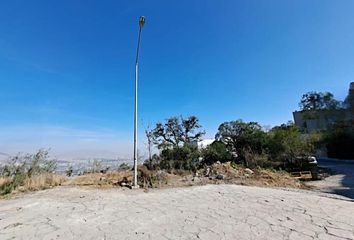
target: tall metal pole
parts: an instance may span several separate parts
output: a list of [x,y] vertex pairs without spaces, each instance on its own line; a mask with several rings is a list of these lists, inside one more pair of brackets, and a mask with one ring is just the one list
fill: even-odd
[[138,67],[139,53],[141,38],[141,34],[145,21],[145,17],[141,16],[139,20],[139,27],[138,42],[136,55],[135,68],[135,99],[134,118],[134,179],[132,188],[139,188],[137,176],[137,164],[138,166],[137,157],[138,159],[137,152],[137,124],[138,104]]

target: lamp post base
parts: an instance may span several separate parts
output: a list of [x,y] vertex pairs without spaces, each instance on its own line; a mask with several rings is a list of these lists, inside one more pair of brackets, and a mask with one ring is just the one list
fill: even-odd
[[134,189],[139,189],[141,187],[138,185],[133,185],[129,188]]

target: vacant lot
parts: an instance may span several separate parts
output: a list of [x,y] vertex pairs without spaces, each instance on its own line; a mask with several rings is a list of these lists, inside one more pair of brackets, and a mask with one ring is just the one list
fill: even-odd
[[249,187],[232,185],[208,185],[196,187],[154,190],[147,193],[142,190],[133,191],[112,189],[104,190],[64,187],[38,192],[14,199],[8,200],[0,200],[0,239],[159,239],[314,239],[354,239],[354,203],[347,201],[318,196],[310,193],[286,191],[268,188]]

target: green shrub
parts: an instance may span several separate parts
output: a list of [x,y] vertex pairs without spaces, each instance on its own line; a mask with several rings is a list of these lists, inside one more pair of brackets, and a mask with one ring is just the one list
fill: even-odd
[[45,150],[40,150],[34,154],[25,154],[27,155],[18,154],[17,156],[10,158],[9,162],[0,170],[0,177],[4,177],[10,179],[10,180],[0,185],[0,194],[6,194],[10,193],[18,187],[23,185],[26,179],[38,175],[45,173],[53,173],[56,168],[56,161],[49,158],[49,153]]
[[199,167],[200,163],[199,159],[200,157],[200,153],[197,146],[191,145],[186,145],[182,147],[177,147],[169,149],[165,149],[161,151],[159,167],[162,169],[172,170],[173,169],[189,170],[194,171]]
[[258,154],[262,154],[264,151],[268,141],[268,135],[257,122],[245,122],[241,120],[237,120],[235,121],[225,122],[220,125],[216,134],[215,138],[226,145],[229,152],[233,154],[238,162],[242,162],[246,165],[248,165],[247,161],[245,157],[245,149],[250,149],[251,152]]
[[146,166],[142,165],[138,167],[138,179],[139,185],[145,188],[149,187],[153,187],[152,188],[160,186],[164,184],[167,184],[167,175],[164,171],[149,170]]
[[286,166],[290,162],[295,162],[298,157],[306,157],[314,154],[317,140],[317,134],[302,134],[298,128],[292,123],[288,123],[280,126],[274,127],[269,133],[269,140],[267,148],[269,154],[272,161],[277,162],[281,166]]
[[120,171],[124,171],[132,169],[133,168],[126,163],[123,163],[119,165],[118,170]]
[[234,159],[233,155],[228,150],[226,145],[222,142],[218,141],[214,141],[213,143],[209,145],[204,149],[202,149],[201,153],[203,158],[202,163],[202,164],[211,165],[216,162],[219,161],[222,163],[230,161],[233,161]]
[[66,176],[71,177],[73,174],[73,167],[71,164],[66,171],[65,170]]
[[338,122],[331,127],[324,135],[324,141],[326,145],[327,149],[327,153],[329,157],[343,159],[354,159],[354,121],[349,121],[345,122]]

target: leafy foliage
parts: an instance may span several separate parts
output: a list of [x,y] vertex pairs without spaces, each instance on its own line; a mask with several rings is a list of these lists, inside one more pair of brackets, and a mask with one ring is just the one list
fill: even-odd
[[236,156],[238,160],[246,161],[245,155],[245,151],[251,151],[258,154],[262,153],[266,145],[267,141],[267,134],[263,131],[261,126],[255,122],[244,122],[242,120],[238,120],[229,122],[222,123],[219,127],[215,139],[223,143],[227,146],[228,150]]
[[19,186],[23,185],[26,179],[45,173],[53,173],[56,168],[56,161],[49,158],[49,152],[45,150],[40,150],[34,154],[28,154],[24,155],[20,154],[14,157],[12,157],[6,165],[0,169],[0,176],[9,178],[10,181],[0,186],[0,194],[6,194],[17,188]]
[[177,147],[169,149],[165,149],[161,151],[160,158],[161,159],[159,164],[160,168],[170,170],[174,169],[187,170],[191,170],[195,171],[199,166],[199,160],[200,154],[198,149],[197,146],[191,145],[186,145],[182,147]]
[[303,110],[326,110],[337,109],[341,107],[342,103],[339,101],[334,99],[333,94],[328,92],[316,92],[312,91],[314,92],[309,92],[304,94],[301,99],[299,105],[300,109]]
[[181,117],[172,117],[167,119],[165,123],[157,123],[155,128],[153,130],[153,142],[157,145],[159,149],[173,148],[177,148],[181,146],[195,142],[200,140],[205,133],[204,131],[200,131],[201,126],[200,126],[198,118],[193,116],[186,118]]
[[344,159],[354,159],[354,121],[344,121],[342,122],[338,122],[332,126],[332,128],[328,130],[325,134],[324,141],[326,143],[328,156],[330,157]]
[[284,124],[280,126],[274,127],[269,133],[269,137],[268,148],[271,159],[282,164],[289,162],[293,162],[298,157],[305,157],[309,156],[313,154],[315,150],[315,141],[316,143],[315,135],[308,135],[301,134],[300,130],[292,123]]
[[152,132],[152,141],[157,147],[161,151],[159,155],[152,156],[145,164],[149,169],[158,169],[156,168],[172,170],[170,169],[193,170],[198,169],[200,153],[197,146],[197,143],[204,134],[204,131],[200,130],[201,126],[197,117],[191,116],[186,118],[180,117],[172,117],[167,119],[165,123],[157,123],[156,126],[151,133],[145,135],[150,138]]
[[234,158],[230,151],[228,151],[227,147],[223,142],[219,141],[214,141],[214,142],[202,150],[202,154],[203,158],[202,164],[210,165],[218,161],[222,163],[235,160],[234,159]]
[[123,163],[119,165],[118,170],[121,171],[126,171],[131,169],[133,168],[126,163]]
[[156,154],[148,161],[144,164],[150,169],[168,169],[195,170],[204,165],[211,165],[216,162],[229,162],[243,163],[248,167],[270,167],[275,168],[279,167],[283,168],[290,162],[299,157],[306,157],[314,153],[316,139],[313,134],[309,135],[301,134],[300,130],[292,123],[285,124],[273,128],[269,131],[265,131],[257,122],[246,122],[239,120],[222,123],[219,127],[214,142],[210,145],[203,149],[198,149],[197,144],[191,144],[193,141],[198,140],[205,133],[198,130],[200,126],[196,117],[190,117],[186,119],[174,117],[167,120],[166,124],[158,123],[153,131],[154,133],[154,142],[160,150],[160,155]]
[[71,165],[68,167],[68,170],[67,168],[65,172],[66,176],[70,177],[73,176],[73,166]]
[[[225,144],[227,150],[235,156],[237,161],[242,162],[249,167],[254,167],[258,166],[263,167],[282,167],[293,161],[297,157],[312,155],[315,149],[315,139],[313,135],[303,135],[297,127],[291,122],[273,128],[268,132],[264,131],[258,123],[254,122],[244,122],[241,120],[236,120],[238,121],[226,122],[220,125],[216,138],[219,141]],[[223,153],[220,149],[218,153]]]

